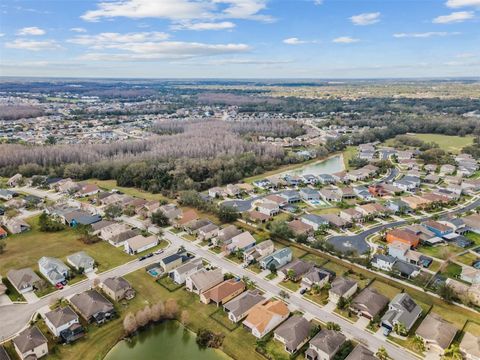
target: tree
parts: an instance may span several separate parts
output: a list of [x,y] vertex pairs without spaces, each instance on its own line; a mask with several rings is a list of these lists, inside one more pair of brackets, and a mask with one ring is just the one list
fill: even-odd
[[271,263],[269,267],[269,269],[272,274],[276,274],[277,272],[277,270],[275,264]]
[[136,317],[133,313],[129,312],[125,317],[123,321],[123,326],[126,336],[128,336],[134,333],[138,328]]
[[39,220],[38,220],[40,231],[45,232],[56,232],[61,231],[65,229],[65,226],[61,223],[53,219],[44,212],[41,212],[43,213],[39,216]]
[[180,321],[183,326],[187,326],[190,320],[189,313],[187,310],[184,310],[181,312]]
[[239,216],[239,213],[231,206],[220,206],[218,210],[218,216],[220,221],[224,223],[229,223],[233,222],[237,220]]
[[296,274],[295,270],[291,269],[288,269],[287,272],[287,278],[293,281],[296,279]]
[[461,360],[464,358],[463,357],[462,353],[458,344],[454,343],[452,343],[449,348],[445,350],[444,355],[444,357],[447,357],[453,360]]
[[162,301],[160,301],[153,305],[152,305],[151,309],[152,321],[157,322],[161,320],[164,314],[165,310],[164,305]]
[[381,346],[377,351],[376,353],[376,357],[380,360],[391,360],[391,358],[387,351],[386,351],[385,347]]
[[342,296],[341,296],[337,304],[337,308],[341,310],[343,310],[347,307],[349,306],[349,301]]
[[399,322],[394,325],[394,329],[395,333],[402,336],[406,336],[408,333],[408,332],[404,324],[400,322]]
[[281,290],[279,293],[279,296],[284,299],[288,299],[290,296],[285,290]]
[[310,329],[309,333],[309,337],[312,338],[318,333],[321,329],[320,325],[316,324],[313,324]]
[[196,341],[199,346],[199,347],[204,348],[210,347],[211,348],[218,348],[222,346],[224,338],[224,335],[220,333],[215,333],[208,329],[204,328],[200,328],[197,332],[197,334]]
[[175,319],[178,314],[179,309],[178,306],[177,301],[174,299],[168,299],[165,303],[165,316],[169,319]]
[[108,219],[114,219],[120,217],[122,214],[122,209],[119,205],[111,204],[112,205],[108,205],[104,211],[105,213],[105,217]]
[[272,222],[270,226],[270,234],[272,238],[277,239],[283,239],[287,240],[293,237],[293,235],[294,235],[292,231],[284,221],[277,221],[279,220]]
[[170,225],[170,221],[168,218],[162,211],[158,210],[157,211],[153,213],[151,217],[152,223],[158,226],[163,227],[168,226]]
[[150,307],[149,309],[148,304],[145,308],[141,309],[136,312],[135,317],[137,323],[139,327],[143,327],[147,325],[150,322],[151,318]]
[[455,295],[455,292],[453,288],[447,284],[443,284],[439,287],[438,292],[439,296],[443,299],[448,302],[450,302],[454,299]]
[[328,330],[342,331],[341,330],[341,329],[340,325],[334,322],[327,322],[327,325],[326,326]]
[[47,145],[55,145],[57,143],[57,139],[52,135],[48,135],[45,141],[46,146]]
[[421,352],[423,352],[426,350],[424,341],[420,336],[416,335],[415,335],[412,340],[412,345],[413,343],[414,348]]

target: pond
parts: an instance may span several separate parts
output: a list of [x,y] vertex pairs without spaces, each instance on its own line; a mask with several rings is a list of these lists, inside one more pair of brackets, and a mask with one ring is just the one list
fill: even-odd
[[336,155],[324,160],[313,163],[297,169],[286,172],[285,174],[295,175],[299,176],[309,174],[315,175],[324,174],[331,174],[345,170],[343,159],[343,155]]
[[189,359],[202,360],[224,360],[230,358],[221,352],[210,349],[202,349],[197,346],[195,339],[195,335],[189,331],[184,331],[184,327],[176,321],[168,321],[156,325],[134,337],[132,342],[122,341],[115,345],[112,349],[106,356],[104,360],[120,360],[147,359],[151,360],[160,359],[191,360]]

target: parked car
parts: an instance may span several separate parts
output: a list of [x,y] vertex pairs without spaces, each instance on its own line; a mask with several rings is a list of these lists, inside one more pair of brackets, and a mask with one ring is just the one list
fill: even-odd
[[62,288],[63,290],[64,285],[61,283],[57,283],[55,286],[56,288],[61,290]]

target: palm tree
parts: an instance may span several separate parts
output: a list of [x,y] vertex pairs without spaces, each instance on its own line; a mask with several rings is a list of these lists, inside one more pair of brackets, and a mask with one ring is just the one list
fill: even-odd
[[391,358],[387,351],[386,350],[383,346],[379,348],[376,354],[377,358],[380,360],[390,360]]
[[415,348],[419,351],[423,353],[425,350],[425,344],[423,340],[420,336],[416,335],[412,340],[412,343],[414,347]]
[[454,360],[462,360],[463,358],[463,356],[461,352],[458,344],[451,344],[449,348],[445,350],[444,355],[444,357],[447,357]]
[[406,336],[407,334],[407,330],[404,324],[399,322],[400,323],[396,323],[394,327],[395,333],[402,336]]

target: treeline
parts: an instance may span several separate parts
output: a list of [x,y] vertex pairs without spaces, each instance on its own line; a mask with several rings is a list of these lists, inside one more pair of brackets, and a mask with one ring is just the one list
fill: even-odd
[[37,106],[29,105],[23,105],[19,104],[17,105],[0,105],[0,120],[15,120],[25,118],[30,118],[42,116],[44,115],[44,111],[41,107]]

